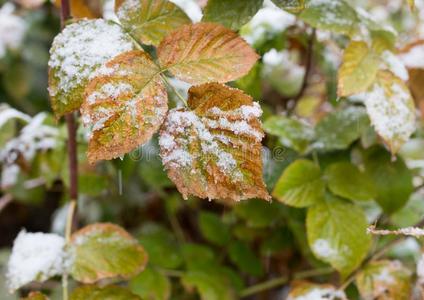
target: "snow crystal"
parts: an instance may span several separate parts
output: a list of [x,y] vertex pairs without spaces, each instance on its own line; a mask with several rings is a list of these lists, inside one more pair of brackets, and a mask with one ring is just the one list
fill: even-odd
[[119,20],[115,13],[115,0],[105,0],[103,4],[103,17],[105,20],[109,20],[120,23],[119,22]]
[[119,54],[133,49],[133,45],[130,39],[117,24],[99,19],[95,20],[84,20],[67,26],[54,40],[50,53],[49,67],[55,70],[55,75],[58,82],[58,88],[49,90],[51,96],[55,96],[60,91],[67,92],[76,87],[88,78],[94,72],[106,62]]
[[338,250],[333,248],[327,240],[323,239],[317,239],[312,246],[312,248],[314,251],[314,253],[318,256],[322,258],[329,258],[336,257],[339,255]]
[[409,51],[405,53],[401,53],[399,56],[400,58],[403,62],[406,67],[411,68],[424,68],[424,44],[420,44],[411,48]]
[[24,19],[20,17],[13,14],[15,9],[15,7],[12,3],[8,2],[1,7],[0,12],[0,59],[6,54],[7,49],[15,50],[20,46],[22,42],[27,29]]
[[319,288],[317,287],[310,290],[305,294],[298,296],[294,297],[290,297],[286,300],[333,300],[346,299],[346,297],[343,291],[337,290],[333,288]]
[[[214,133],[211,129],[222,129],[230,131],[237,135],[245,135],[259,141],[263,138],[263,133],[256,130],[247,122],[258,117],[262,114],[259,104],[256,103],[250,106],[246,105],[230,111],[223,111],[217,107],[213,107],[206,112],[205,116],[201,117],[191,111],[171,110],[166,121],[166,131],[160,135],[159,144],[161,148],[163,163],[174,167],[190,167],[193,162],[208,154],[217,160],[217,167],[224,173],[230,176],[232,180],[237,181],[243,178],[241,173],[238,169],[238,165],[236,160],[231,153],[224,150],[220,144],[230,145],[230,139],[221,133]],[[188,149],[190,144],[195,140],[199,140],[201,149],[201,153],[190,153]],[[230,122],[227,118],[238,116],[239,120]],[[191,130],[195,130],[195,134],[188,136]]]
[[119,96],[120,94],[125,93],[130,93],[134,91],[132,86],[130,84],[126,83],[119,83],[115,85],[110,83],[104,84],[101,88],[100,92],[94,92],[87,97],[88,104],[93,104],[99,99],[111,98],[115,98]]
[[198,3],[194,0],[169,0],[181,8],[193,22],[200,22],[203,16],[202,11]]
[[264,7],[260,9],[246,26],[242,29],[242,35],[246,41],[250,44],[254,44],[260,40],[267,35],[276,35],[282,32],[292,25],[296,23],[296,17],[293,15],[278,8],[270,1],[264,1]]
[[65,243],[65,239],[55,234],[35,233],[28,233],[23,229],[15,240],[10,258],[8,264],[7,276],[9,289],[13,291],[33,281],[44,281],[54,276],[63,274],[68,269],[72,262],[71,258],[64,252]]
[[366,108],[374,126],[379,135],[388,140],[399,139],[402,141],[406,141],[415,130],[415,113],[409,106],[411,99],[409,93],[404,90],[399,84],[395,83],[390,88],[392,95],[387,95],[385,90],[380,84],[374,84],[370,92],[366,93],[364,97]]
[[391,71],[397,76],[404,81],[407,81],[409,78],[408,70],[406,68],[403,62],[396,56],[391,52],[386,50],[382,53],[382,57],[384,61],[387,65],[390,71]]

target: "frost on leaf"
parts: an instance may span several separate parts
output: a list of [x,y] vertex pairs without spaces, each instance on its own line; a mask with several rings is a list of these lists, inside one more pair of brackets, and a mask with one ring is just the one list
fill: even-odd
[[135,276],[143,270],[147,262],[147,255],[142,246],[132,236],[119,226],[105,223],[107,224],[93,224],[85,227],[72,235],[71,242],[71,250],[75,259],[70,272],[75,280],[85,283],[93,283],[102,279],[113,278],[122,278],[126,279]]
[[380,62],[379,58],[368,46],[365,42],[359,41],[353,41],[346,49],[344,53],[342,66],[339,70],[338,81],[338,95],[343,97],[366,91],[373,82],[376,76]]
[[409,138],[415,130],[415,105],[409,90],[403,81],[388,71],[380,71],[377,76],[377,80],[367,93],[361,96],[364,100],[365,105],[372,124],[377,132],[389,147],[392,153],[397,153],[400,148]]
[[347,300],[345,293],[341,290],[337,290],[334,286],[327,284],[316,284],[304,281],[296,282],[290,292],[288,296],[287,300]]
[[64,249],[65,245],[65,239],[55,234],[35,233],[28,233],[24,230],[19,233],[15,240],[10,258],[8,264],[7,278],[9,290],[13,291],[33,281],[44,281],[54,276],[60,275],[66,272],[72,262],[69,255],[67,255]]
[[188,16],[176,5],[166,0],[117,0],[116,5],[116,13],[124,28],[126,28],[136,39],[145,44],[151,44],[157,46],[163,38],[178,27],[187,24],[191,22]]
[[91,134],[88,151],[88,158],[91,163],[98,160],[115,158],[129,152],[150,139],[153,134],[158,130],[164,119],[167,111],[167,93],[159,75],[160,70],[146,53],[136,50],[124,53],[111,60],[98,70],[96,76],[88,84],[85,93],[85,100],[81,108],[82,117],[85,125],[91,127]]
[[49,92],[51,99],[51,104],[56,117],[60,117],[79,108],[82,103],[84,90],[89,78],[98,68],[111,59],[123,52],[129,51],[133,49],[133,44],[129,37],[122,31],[121,27],[113,23],[98,19],[96,20],[82,20],[76,23],[66,26],[62,32],[56,36],[50,49],[49,72]]
[[412,277],[412,273],[399,261],[392,261],[384,260],[382,261],[375,261],[370,263],[360,272],[356,278],[356,283],[362,298],[362,299],[367,300],[379,299],[384,300],[411,299]]
[[261,141],[264,136],[259,119],[262,112],[258,103],[252,102],[252,98],[239,90],[215,83],[192,87],[189,91],[189,109],[175,109],[170,112],[162,128],[159,141],[162,159],[169,176],[184,196],[192,195],[203,198],[229,200],[242,200],[256,197],[266,199],[270,199],[262,178]]
[[168,70],[178,78],[187,82],[194,84],[200,84],[210,82],[218,82],[223,83],[234,80],[247,74],[259,57],[252,48],[239,36],[234,32],[221,25],[210,23],[200,23],[196,24],[183,26],[166,37],[159,46],[158,51],[158,55],[160,63],[163,68]]

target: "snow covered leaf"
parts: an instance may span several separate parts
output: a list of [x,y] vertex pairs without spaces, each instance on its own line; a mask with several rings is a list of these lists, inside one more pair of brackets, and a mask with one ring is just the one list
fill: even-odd
[[264,0],[246,0],[242,1],[224,0],[209,0],[204,10],[204,16],[202,21],[206,22],[210,22],[219,23],[230,29],[234,30],[238,30],[241,26],[247,23],[256,13],[262,6]]
[[196,24],[182,26],[164,39],[159,46],[158,51],[158,56],[160,64],[162,68],[168,70],[179,79],[194,84],[200,84],[210,82],[218,82],[223,83],[237,79],[247,74],[259,57],[252,48],[239,36],[234,32],[219,24],[207,23],[198,23]]
[[49,92],[51,100],[51,104],[56,117],[60,117],[79,108],[83,101],[83,93],[90,76],[100,67],[109,60],[123,52],[129,51],[133,49],[133,43],[128,35],[124,33],[119,25],[99,19],[95,20],[85,20],[66,26],[62,32],[56,36],[50,49],[49,72]]
[[380,62],[379,57],[368,47],[367,43],[360,41],[352,41],[346,49],[344,53],[342,66],[339,70],[338,81],[338,95],[341,97],[349,96],[358,93],[366,91],[373,82],[377,74]]
[[367,151],[364,155],[364,163],[366,172],[372,179],[377,191],[376,201],[383,209],[386,214],[391,214],[404,206],[408,201],[414,189],[413,186],[413,173],[406,165],[403,159],[398,156],[395,161],[392,160],[392,156],[385,150],[379,147],[375,147]]
[[292,288],[288,296],[287,300],[347,300],[345,293],[341,290],[338,290],[333,286],[329,284],[316,284],[304,281],[296,282]]
[[112,159],[125,154],[149,140],[154,133],[158,130],[164,119],[167,111],[167,96],[166,89],[159,75],[160,70],[146,52],[135,50],[121,54],[105,64],[98,72],[97,76],[90,81],[85,91],[85,100],[81,108],[82,117],[85,125],[91,126],[92,132],[89,143],[88,158],[90,162],[105,159]]
[[308,124],[296,119],[283,116],[272,116],[265,121],[264,126],[264,130],[268,133],[279,137],[281,144],[285,146],[293,149],[301,153],[305,152],[310,144],[314,138],[315,134],[313,128]]
[[373,184],[372,180],[367,174],[362,172],[354,165],[348,162],[342,162],[338,163],[335,163],[326,168],[325,173],[328,183],[329,189],[336,195],[352,200],[365,201],[374,199],[376,196],[376,189]]
[[177,109],[171,110],[162,128],[159,142],[161,149],[161,157],[169,176],[186,199],[189,194],[202,198],[218,199],[227,200],[242,200],[256,197],[266,199],[270,199],[262,178],[261,141],[264,135],[258,118],[262,113],[259,104],[253,102],[251,97],[236,89],[217,83],[212,83],[193,87],[189,91],[188,109]]
[[345,109],[333,112],[325,116],[316,126],[316,134],[317,140],[313,145],[316,149],[325,150],[339,150],[348,148],[354,141],[358,139],[367,128],[369,128],[369,120],[364,108],[360,107],[353,107],[353,106]]
[[27,284],[33,281],[37,281],[41,282],[58,275],[62,275],[68,268],[72,261],[69,256],[65,251],[65,239],[55,234],[35,233],[28,233],[24,230],[19,233],[15,240],[10,258],[8,264],[7,279],[9,290],[14,291]]
[[392,73],[388,71],[379,71],[377,75],[376,81],[369,91],[363,95],[364,100],[370,120],[379,136],[383,139],[390,149],[393,154],[398,152],[400,148],[409,138],[415,130],[415,105],[409,90],[403,81],[397,77]]
[[[72,17],[77,19],[88,18],[90,19],[103,17],[102,16],[102,12],[103,8],[102,1],[96,0],[70,0],[70,4],[71,14]],[[54,3],[57,7],[61,8],[61,0],[55,0]]]
[[76,288],[72,293],[69,300],[130,300],[141,300],[141,298],[131,293],[129,290],[119,286],[110,286],[103,287],[91,286],[84,286]]
[[116,2],[115,9],[116,13],[124,28],[130,32],[137,40],[144,44],[148,44],[157,46],[165,36],[180,26],[191,23],[190,18],[185,14],[183,10],[173,3],[166,0],[117,0]]
[[377,261],[371,262],[356,276],[356,283],[362,298],[362,299],[367,300],[381,299],[388,300],[411,299],[412,283],[412,273],[405,267],[404,267],[400,261],[392,261],[384,260],[382,261]]
[[102,279],[111,278],[130,278],[141,272],[144,268],[147,262],[147,255],[141,245],[130,235],[123,229],[117,225],[105,223],[100,223],[87,226],[73,234],[71,240],[71,249],[74,255],[75,259],[71,269],[71,274],[75,280],[85,283],[93,283]]
[[27,297],[20,299],[23,300],[48,300],[47,296],[46,296],[43,294],[39,292],[31,292]]
[[292,13],[299,13],[305,9],[305,0],[273,0],[271,1],[280,8]]
[[361,208],[342,199],[327,195],[325,200],[313,206],[308,209],[306,226],[307,230],[308,242],[314,255],[321,260],[326,262],[345,276],[354,270],[362,261],[365,257],[371,245],[371,237],[365,232],[368,226],[365,214]]
[[356,25],[359,20],[356,12],[348,3],[343,0],[311,0],[306,3],[306,8],[300,13],[299,18],[305,22],[316,28],[335,32],[348,35],[353,35],[356,31]]
[[325,186],[319,166],[311,161],[301,159],[294,162],[284,170],[273,191],[272,195],[280,201],[288,205],[296,207],[307,207],[320,202],[324,199]]

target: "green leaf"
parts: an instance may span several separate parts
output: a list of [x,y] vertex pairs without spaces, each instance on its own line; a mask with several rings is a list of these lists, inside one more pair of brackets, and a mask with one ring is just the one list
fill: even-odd
[[82,104],[85,87],[90,77],[105,63],[116,56],[124,52],[132,50],[134,47],[133,43],[129,36],[125,34],[119,25],[99,19],[95,20],[84,20],[71,24],[65,27],[63,31],[55,37],[50,52],[49,69],[49,92],[51,100],[51,105],[56,117],[58,118],[79,108]]
[[226,245],[230,241],[231,237],[229,227],[225,224],[223,222],[216,214],[207,212],[201,212],[199,216],[199,227],[202,234],[207,240],[214,244],[221,246]]
[[369,122],[366,112],[362,107],[348,107],[347,109],[336,111],[327,115],[320,121],[316,127],[317,142],[314,144],[315,148],[325,150],[340,150],[348,148],[354,141],[361,137],[362,133],[368,128]]
[[329,188],[334,194],[351,200],[365,201],[374,199],[376,196],[376,188],[374,187],[372,179],[365,173],[361,172],[357,167],[350,163],[346,162],[341,162],[333,164],[326,168],[325,173]]
[[366,91],[374,81],[381,62],[380,58],[368,47],[367,43],[360,41],[352,41],[346,49],[344,53],[343,62],[339,70],[338,81],[338,96],[343,97]]
[[230,244],[229,250],[229,255],[230,259],[241,271],[246,273],[250,275],[258,277],[262,275],[264,271],[262,267],[261,262],[256,255],[249,246],[249,245],[243,242],[239,241],[235,241]]
[[147,268],[145,270],[130,281],[129,286],[131,291],[136,295],[140,296],[144,300],[168,300],[171,295],[171,282],[166,276],[152,268]]
[[406,227],[413,226],[419,222],[420,222],[424,213],[424,196],[419,192],[412,194],[409,200],[405,206],[394,213],[390,216],[390,220],[393,225],[401,228]]
[[141,272],[144,268],[147,262],[147,256],[143,248],[138,242],[123,229],[117,225],[105,223],[100,223],[87,226],[72,235],[71,246],[71,250],[75,254],[75,259],[71,269],[71,275],[78,281],[86,283],[93,283],[99,280],[109,278],[130,278]]
[[85,91],[85,100],[81,108],[82,119],[85,125],[91,129],[88,151],[88,160],[92,163],[98,160],[111,159],[122,156],[148,141],[164,121],[168,108],[167,103],[168,99],[166,89],[159,74],[159,68],[147,53],[138,50],[134,50],[119,55],[106,63],[102,69],[90,80]]
[[265,131],[270,134],[274,135],[278,137],[282,145],[293,149],[301,153],[305,152],[310,144],[314,138],[314,131],[312,127],[305,123],[301,121],[283,116],[272,116],[266,120],[263,126]]
[[140,243],[142,244],[149,256],[149,264],[160,267],[165,268],[171,269],[178,268],[182,263],[182,259],[181,254],[179,250],[177,242],[174,236],[166,229],[162,227],[156,225],[150,224],[146,224],[143,228],[141,232],[138,236]]
[[377,75],[376,81],[369,91],[363,96],[365,105],[372,124],[379,136],[383,139],[390,149],[393,154],[397,153],[402,145],[409,140],[409,137],[416,131],[416,125],[415,106],[414,101],[407,85],[399,78],[389,71],[379,71]]
[[218,269],[210,268],[205,269],[192,270],[186,273],[181,279],[184,286],[189,289],[196,288],[202,300],[233,300],[237,299],[233,288],[229,279]]
[[315,0],[310,0],[305,4],[306,8],[300,13],[299,18],[314,27],[319,29],[332,31],[338,33],[349,35],[353,35],[356,31],[356,25],[358,21],[358,17],[356,12],[348,3],[343,0],[331,0],[327,1]]
[[78,184],[79,192],[82,194],[92,196],[96,196],[100,194],[104,191],[107,190],[109,186],[109,182],[107,177],[99,175],[99,174],[92,172],[94,173],[89,173],[79,174],[78,180]]
[[311,161],[305,160],[297,160],[285,169],[274,189],[272,194],[276,199],[285,204],[296,207],[306,207],[320,202],[324,198],[325,186],[319,166]]
[[183,10],[173,3],[167,0],[116,0],[115,11],[123,27],[140,42],[144,44],[148,44],[158,46],[162,39],[170,33],[180,26],[191,23],[189,17],[185,14]]
[[392,160],[391,156],[388,152],[381,148],[375,147],[366,152],[365,155],[364,160],[366,172],[370,175],[377,189],[377,196],[376,200],[386,213],[390,214],[402,208],[407,202],[413,191],[413,174],[407,167],[405,163],[401,157],[397,157]]
[[305,0],[272,0],[278,7],[292,13],[298,13],[302,12],[305,8]]
[[356,277],[356,283],[362,298],[365,299],[383,299],[388,300],[411,299],[412,283],[412,273],[399,261],[393,261],[383,260],[381,261],[374,261],[368,264]]
[[200,244],[190,243],[186,243],[181,246],[181,251],[188,269],[201,269],[206,266],[210,265],[212,263],[216,263],[215,254],[209,247]]
[[230,29],[234,30],[238,30],[241,26],[249,22],[249,21],[256,13],[262,6],[263,0],[245,0],[241,1],[225,0],[209,0],[204,10],[204,16],[202,20],[204,22],[210,22],[219,23]]
[[345,277],[357,267],[358,267],[366,256],[371,244],[371,237],[365,232],[368,226],[366,218],[362,209],[355,205],[346,201],[328,195],[324,201],[308,209],[307,220],[306,224],[307,228],[308,242],[315,256],[321,260],[328,263],[337,270]]
[[133,294],[125,288],[116,286],[96,287],[98,286],[83,286],[75,289],[70,296],[70,300],[140,300],[142,299]]
[[283,215],[283,209],[282,205],[276,202],[271,202],[271,203],[256,199],[251,200],[242,202],[237,204],[234,208],[234,212],[239,216],[245,220],[248,226],[256,228],[262,228],[275,225],[282,219]]

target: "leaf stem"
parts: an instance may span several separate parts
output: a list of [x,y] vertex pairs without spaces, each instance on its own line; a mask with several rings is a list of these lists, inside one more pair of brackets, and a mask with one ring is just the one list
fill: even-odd
[[[280,286],[286,284],[290,280],[289,276],[285,275],[280,277],[274,278],[269,280],[252,286],[245,289],[239,294],[240,298],[251,296]],[[321,268],[323,269],[308,270],[299,272],[293,275],[293,279],[303,279],[323,275],[330,274],[335,271],[331,268]]]
[[173,90],[173,91],[177,96],[184,104],[187,108],[188,106],[188,104],[186,100],[178,91],[175,87],[171,84],[166,76],[166,75],[161,74],[161,76],[162,78],[169,88]]

